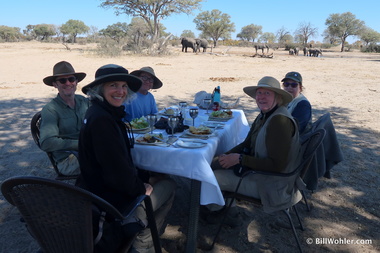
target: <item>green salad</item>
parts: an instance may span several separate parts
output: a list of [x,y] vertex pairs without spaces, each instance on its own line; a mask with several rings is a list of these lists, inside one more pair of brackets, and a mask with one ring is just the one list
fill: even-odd
[[133,129],[143,129],[149,127],[149,123],[148,123],[146,118],[143,116],[144,117],[134,119],[130,122]]

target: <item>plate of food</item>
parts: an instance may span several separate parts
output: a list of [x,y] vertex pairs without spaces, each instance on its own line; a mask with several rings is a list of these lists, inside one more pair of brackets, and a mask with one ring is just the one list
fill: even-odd
[[130,122],[133,131],[144,131],[149,129],[149,124],[146,118],[144,116],[140,118],[136,118],[134,119]]
[[185,133],[192,136],[208,136],[208,137],[212,135],[213,134],[213,130],[210,128],[206,126],[200,126],[198,127],[190,126],[189,129],[186,130]]
[[232,118],[233,118],[233,112],[230,110],[224,110],[222,111],[214,111],[210,114],[209,119],[209,120],[214,121],[227,121]]
[[177,108],[173,108],[169,107],[171,108],[166,108],[160,112],[162,115],[167,116],[175,116],[177,111],[179,110]]
[[140,136],[135,139],[135,143],[145,145],[161,145],[165,144],[166,146],[166,141],[164,138],[163,134],[153,134],[147,133],[145,134]]
[[182,140],[178,140],[175,144],[176,146],[184,148],[199,148],[203,147],[207,145],[207,142],[198,141]]

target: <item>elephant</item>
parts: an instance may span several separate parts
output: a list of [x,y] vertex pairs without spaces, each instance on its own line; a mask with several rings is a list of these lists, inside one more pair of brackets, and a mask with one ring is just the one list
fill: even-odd
[[303,50],[304,56],[309,56],[309,49],[306,47],[304,47]]
[[206,50],[208,46],[208,41],[205,39],[195,39],[196,41],[197,49],[196,51],[200,52],[200,48],[203,48],[203,52],[206,52]]
[[293,48],[290,48],[289,51],[289,55],[294,55],[295,53]]
[[269,46],[265,44],[255,44],[254,47],[256,51],[256,55],[257,54],[257,50],[260,49],[262,50],[262,54],[264,54],[264,49],[266,49],[268,54],[269,50]]
[[295,48],[294,49],[294,55],[298,56],[299,54],[299,48],[297,47]]
[[322,57],[322,50],[318,48],[310,48],[309,51],[309,56],[318,57],[320,54]]
[[192,48],[194,53],[195,53],[197,48],[196,41],[194,38],[185,37],[181,39],[182,48],[182,52],[184,52],[184,49],[186,53],[188,47]]

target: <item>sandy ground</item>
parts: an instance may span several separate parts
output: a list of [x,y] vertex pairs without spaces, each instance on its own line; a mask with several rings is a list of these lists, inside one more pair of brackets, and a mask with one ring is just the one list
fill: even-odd
[[[230,48],[221,46],[208,53],[181,53],[179,48],[173,48],[171,56],[151,57],[126,55],[118,58],[101,58],[92,53],[93,45],[74,45],[69,52],[61,44],[46,44],[35,42],[22,43],[0,43],[0,182],[11,176],[29,175],[53,178],[54,173],[45,154],[36,147],[30,133],[30,120],[35,113],[56,94],[56,90],[43,84],[42,79],[52,73],[52,65],[61,60],[69,60],[77,71],[87,72],[88,76],[80,84],[84,85],[92,81],[97,68],[105,64],[112,63],[123,65],[130,71],[146,66],[152,66],[165,85],[154,93],[160,109],[184,101],[192,102],[194,94],[201,90],[212,91],[215,86],[220,85],[223,101],[230,102],[241,96],[240,109],[244,110],[249,121],[253,121],[258,112],[252,99],[243,93],[242,87],[256,84],[262,76],[271,75],[280,80],[289,71],[299,71],[303,76],[305,89],[304,93],[312,104],[314,120],[327,112],[331,113],[345,160],[333,168],[331,179],[320,178],[317,192],[308,195],[314,209],[307,213],[302,203],[299,208],[306,230],[298,232],[305,252],[380,252],[380,246],[379,176],[380,146],[380,83],[380,55],[355,52],[341,53],[337,51],[324,52],[323,57],[290,56],[283,50],[273,51],[273,58],[251,57],[255,54],[253,48]],[[238,203],[243,226],[236,228],[224,228],[213,252],[296,252],[295,242],[290,230],[277,228],[275,224],[276,218],[247,203]],[[35,252],[38,247],[19,221],[19,212],[0,197],[0,252]],[[179,188],[173,208],[169,216],[168,227],[162,237],[163,248],[167,252],[183,252],[186,238],[189,185],[187,180],[178,178]],[[216,230],[216,226],[206,224],[201,221],[199,225],[198,252],[204,252]],[[319,238],[338,239],[338,244],[315,244]],[[314,239],[312,244],[307,243],[308,238]]]

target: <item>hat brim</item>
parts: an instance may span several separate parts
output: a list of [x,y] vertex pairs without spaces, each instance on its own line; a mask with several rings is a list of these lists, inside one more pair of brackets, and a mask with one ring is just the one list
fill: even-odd
[[81,81],[86,77],[86,73],[80,72],[76,73],[66,73],[58,75],[49,76],[44,78],[43,81],[46,85],[51,86],[53,86],[53,83],[57,77],[70,75],[74,75],[79,83]]
[[111,74],[103,76],[100,78],[96,79],[92,82],[82,88],[82,91],[85,95],[92,88],[100,84],[113,81],[126,81],[128,86],[133,92],[137,92],[140,88],[142,84],[142,82],[139,78],[129,74],[123,74],[117,73],[119,74]]
[[163,85],[163,83],[154,75],[152,75],[153,74],[146,71],[140,70],[136,70],[132,72],[129,74],[139,77],[141,73],[147,73],[151,75],[153,76],[154,80],[153,86],[152,89],[158,89],[162,87]]
[[281,82],[283,82],[287,79],[293,80],[294,81],[298,83],[302,83],[297,79],[292,77],[286,77],[282,79]]
[[243,90],[246,94],[255,99],[256,99],[256,93],[257,89],[262,88],[274,91],[276,93],[282,96],[284,105],[285,104],[287,104],[293,100],[293,96],[288,92],[284,90],[267,86],[269,87],[263,86],[247,86],[249,87],[244,87]]

